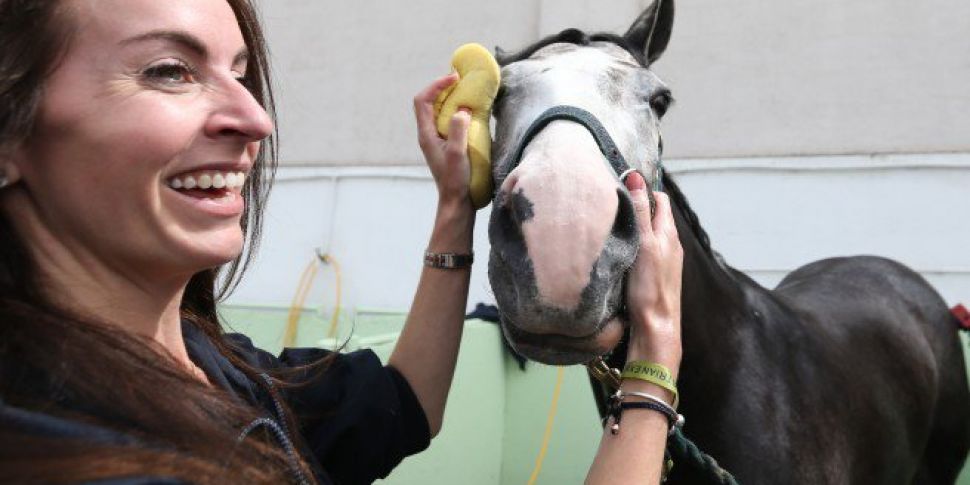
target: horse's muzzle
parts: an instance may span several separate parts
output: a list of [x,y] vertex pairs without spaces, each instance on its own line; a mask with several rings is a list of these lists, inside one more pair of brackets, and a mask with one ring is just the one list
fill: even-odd
[[508,341],[518,353],[532,360],[551,365],[566,365],[583,364],[608,353],[618,344],[624,333],[624,323],[617,317],[612,317],[591,334],[584,337],[574,337],[552,334],[533,334],[521,330],[503,318],[502,325],[503,331]]

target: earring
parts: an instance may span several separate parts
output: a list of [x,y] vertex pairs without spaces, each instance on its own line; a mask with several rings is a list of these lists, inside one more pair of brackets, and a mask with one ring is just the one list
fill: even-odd
[[6,171],[0,171],[0,191],[10,185],[10,182],[5,172]]

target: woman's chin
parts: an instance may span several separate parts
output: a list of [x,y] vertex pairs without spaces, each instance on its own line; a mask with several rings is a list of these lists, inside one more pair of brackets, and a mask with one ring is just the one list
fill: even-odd
[[238,227],[234,230],[228,230],[213,234],[197,235],[182,240],[186,243],[182,245],[180,261],[181,265],[189,266],[193,273],[223,265],[233,261],[239,257],[243,249],[243,237]]

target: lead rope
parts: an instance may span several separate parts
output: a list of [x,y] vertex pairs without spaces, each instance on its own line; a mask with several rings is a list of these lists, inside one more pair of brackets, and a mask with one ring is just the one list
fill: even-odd
[[[714,458],[704,452],[695,444],[684,435],[680,429],[675,429],[673,434],[668,438],[667,451],[672,461],[665,464],[663,476],[665,480],[674,462],[682,462],[704,472],[711,483],[718,485],[740,485],[735,477],[729,472],[721,467]],[[607,386],[614,392],[619,389],[621,382],[620,371],[609,366],[601,356],[586,364],[589,373],[598,381]]]
[[700,450],[699,447],[686,437],[681,430],[677,429],[668,441],[668,450],[673,460],[685,462],[700,470],[704,471],[712,483],[719,485],[740,485],[735,477],[726,470],[720,466],[714,458]]

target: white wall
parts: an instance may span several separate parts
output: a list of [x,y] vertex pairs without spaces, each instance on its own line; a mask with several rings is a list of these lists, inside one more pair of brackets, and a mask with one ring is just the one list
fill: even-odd
[[[966,200],[970,183],[970,154],[763,158],[751,159],[673,159],[667,163],[711,237],[713,245],[733,265],[771,287],[788,271],[815,259],[840,255],[876,254],[897,259],[924,273],[950,303],[970,302],[970,204]],[[426,169],[419,167],[295,167],[282,169],[270,206],[264,247],[256,266],[233,297],[234,302],[289,304],[297,285],[300,274],[318,247],[333,255],[342,266],[344,307],[408,308],[421,266],[421,255],[428,239],[435,203],[435,190]],[[479,258],[473,270],[470,304],[493,301],[486,278],[488,208],[479,213],[474,245]],[[309,304],[329,307],[334,301],[334,273],[325,269],[319,274]]]
[[[899,0],[839,1],[679,0],[671,47],[655,68],[673,89],[677,102],[665,121],[665,143],[671,167],[712,237],[714,245],[734,265],[769,285],[800,264],[826,256],[867,253],[895,257],[924,273],[951,303],[970,300],[970,77],[970,1],[932,0],[916,4]],[[278,81],[283,167],[272,199],[263,250],[255,268],[231,301],[288,305],[301,272],[317,247],[328,248],[344,269],[343,305],[403,309],[409,305],[433,215],[434,191],[414,140],[410,98],[433,78],[446,71],[452,49],[467,40],[513,48],[567,27],[623,31],[646,2],[578,0],[498,0],[487,2],[416,0],[411,2],[282,0],[262,2]],[[485,275],[487,209],[479,215],[471,302],[491,300]],[[309,303],[329,306],[334,298],[333,273],[322,271]]]

